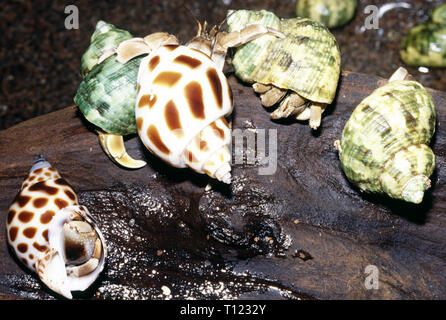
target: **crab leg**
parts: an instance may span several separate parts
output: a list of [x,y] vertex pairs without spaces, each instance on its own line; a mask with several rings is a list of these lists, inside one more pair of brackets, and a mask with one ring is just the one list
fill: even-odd
[[279,38],[285,38],[285,35],[279,31],[259,24],[255,24],[246,27],[241,30],[228,33],[221,37],[218,42],[223,48],[227,49],[231,47],[237,47],[255,39],[261,36],[266,34],[273,35]]
[[149,35],[144,38],[134,38],[126,40],[120,43],[116,49],[117,57],[117,61],[121,63],[125,63],[130,60],[140,55],[149,53],[158,47],[164,45],[174,44],[175,45],[179,43],[176,37],[167,33],[163,32],[158,32]]
[[104,151],[110,158],[123,167],[133,169],[137,169],[145,166],[146,162],[142,160],[136,160],[131,157],[127,154],[122,136],[102,132],[98,132],[99,137],[99,141]]
[[259,24],[255,24],[246,27],[239,31],[235,31],[228,33],[221,33],[217,34],[217,42],[215,47],[212,53],[212,59],[216,63],[218,68],[222,71],[225,62],[225,58],[227,50],[232,47],[238,47],[263,35],[272,35],[282,39],[285,38],[285,35],[279,31]]
[[252,86],[255,92],[261,94],[265,93],[271,89],[273,87],[270,85],[266,85],[258,83],[254,83]]
[[296,115],[295,119],[298,120],[303,120],[303,121],[311,119],[310,118],[310,107],[306,107],[302,112]]
[[261,99],[261,102],[264,107],[270,107],[277,103],[279,101],[286,95],[287,91],[288,90],[281,89],[273,86],[271,89],[260,95]]
[[295,93],[290,93],[279,105],[279,106],[271,115],[271,119],[276,119],[285,118],[292,115],[299,114],[305,109],[306,100],[302,98],[302,97]]
[[310,113],[309,124],[312,129],[315,130],[320,126],[321,121],[321,117],[322,113],[325,108],[325,104],[312,103],[310,107]]

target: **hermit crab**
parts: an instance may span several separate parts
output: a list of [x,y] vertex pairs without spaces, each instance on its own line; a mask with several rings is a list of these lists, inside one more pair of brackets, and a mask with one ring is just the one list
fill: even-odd
[[239,10],[237,11],[229,11],[227,21],[230,32],[237,31],[255,24],[260,24],[278,30],[287,36],[283,38],[273,37],[266,35],[245,44],[237,49],[233,57],[232,62],[236,76],[245,82],[252,83],[254,91],[260,94],[262,105],[268,107],[279,104],[278,108],[271,114],[272,120],[292,116],[299,120],[308,120],[311,128],[316,129],[320,126],[321,116],[327,105],[333,101],[335,95],[340,73],[340,52],[336,40],[326,27],[319,23],[305,18],[280,19],[272,13],[264,10],[260,11]]
[[431,67],[446,67],[446,4],[443,4],[435,9],[432,13],[430,21],[413,27],[402,41],[400,53],[402,59],[407,65]]
[[228,48],[241,45],[264,34],[271,34],[277,37],[285,37],[282,33],[262,25],[253,25],[236,32],[228,33],[220,31],[220,26],[216,26],[208,30],[207,23],[202,24],[198,23],[198,34],[185,45],[180,45],[175,36],[162,32],[153,33],[143,38],[134,38],[123,41],[114,50],[105,52],[99,61],[114,59],[123,64],[129,63],[141,55],[148,55],[139,62],[135,108],[135,122],[139,136],[147,148],[166,162],[175,167],[188,167],[199,173],[204,173],[227,184],[231,181],[230,166],[231,156],[228,146],[231,140],[230,128],[226,118],[233,110],[232,94],[226,78],[222,71]]
[[7,236],[8,244],[21,262],[28,268],[37,274],[43,283],[55,292],[67,298],[72,299],[71,291],[84,291],[96,280],[104,267],[107,250],[105,244],[104,238],[95,223],[87,208],[79,204],[74,190],[45,159],[39,158],[33,165],[18,194],[11,205],[7,217]]
[[386,194],[391,197],[413,203],[421,203],[425,190],[431,186],[429,178],[435,168],[435,156],[428,145],[435,130],[436,114],[434,104],[430,95],[420,83],[410,80],[410,76],[405,69],[400,68],[393,74],[388,83],[377,89],[357,106],[343,129],[341,140],[335,142],[343,169],[348,179],[363,191],[371,193]]
[[118,164],[128,168],[141,168],[147,163],[141,160],[136,160],[130,157],[125,150],[123,136],[137,133],[134,109],[136,98],[136,80],[140,62],[142,58],[136,58],[124,64],[117,61],[113,55],[115,47],[124,40],[133,38],[129,32],[117,28],[111,24],[99,21],[92,36],[90,45],[81,58],[81,72],[84,78],[80,84],[74,100],[86,119],[96,126],[100,143],[107,155]]
[[296,5],[296,16],[304,18],[309,18],[315,21],[321,22],[329,28],[335,28],[343,25],[350,21],[354,15],[357,5],[357,0],[297,0]]

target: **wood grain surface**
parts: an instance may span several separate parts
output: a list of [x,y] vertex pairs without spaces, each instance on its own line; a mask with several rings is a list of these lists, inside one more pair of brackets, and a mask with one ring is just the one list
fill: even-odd
[[[7,246],[5,222],[8,208],[34,160],[41,154],[68,180],[78,193],[80,202],[88,206],[105,236],[109,250],[107,265],[103,274],[89,291],[76,294],[75,298],[96,299],[245,299],[254,297],[261,299],[446,299],[446,293],[446,191],[446,129],[446,93],[430,90],[437,109],[437,131],[431,144],[437,159],[431,187],[421,205],[412,205],[379,197],[361,194],[344,176],[333,142],[340,137],[343,128],[354,107],[385,80],[377,77],[343,71],[335,103],[324,114],[321,129],[314,133],[307,124],[289,120],[277,122],[269,120],[269,110],[265,110],[251,88],[232,76],[228,77],[234,96],[233,128],[259,135],[264,131],[267,139],[277,133],[277,170],[272,175],[261,175],[258,170],[266,165],[260,161],[233,165],[233,183],[229,186],[212,182],[212,190],[204,190],[210,180],[187,169],[171,168],[146,151],[137,136],[126,140],[127,149],[133,157],[146,160],[149,164],[141,170],[132,171],[123,169],[110,162],[100,147],[94,130],[88,125],[74,106],[26,121],[0,132],[0,241],[0,299],[50,299],[54,297],[37,278],[20,266]],[[367,265],[375,265],[379,273],[379,288],[368,290],[365,285]]]

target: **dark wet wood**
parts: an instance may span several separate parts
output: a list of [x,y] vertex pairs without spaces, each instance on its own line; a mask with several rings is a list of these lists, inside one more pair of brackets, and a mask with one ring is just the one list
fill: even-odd
[[[446,93],[431,90],[437,109],[438,128],[433,143],[437,166],[432,179],[433,185],[422,204],[417,206],[361,194],[347,182],[343,174],[333,142],[340,137],[341,131],[353,108],[376,88],[382,79],[372,76],[344,72],[335,104],[329,108],[323,118],[321,129],[315,134],[307,124],[290,121],[273,122],[251,88],[230,77],[235,103],[233,128],[261,134],[266,128],[267,141],[277,129],[278,149],[277,171],[272,175],[259,175],[259,169],[265,166],[259,162],[233,165],[233,184],[229,187],[214,183],[212,191],[205,191],[207,178],[185,169],[170,168],[148,153],[135,136],[125,142],[128,150],[133,157],[148,160],[148,167],[135,171],[124,170],[110,162],[99,146],[96,134],[81,118],[74,106],[27,121],[0,133],[0,207],[3,217],[0,221],[0,298],[51,298],[49,292],[14,259],[6,244],[5,225],[7,209],[34,160],[42,153],[76,190],[82,203],[88,206],[104,233],[109,247],[107,269],[92,289],[76,297],[101,299],[178,298],[257,298],[383,299],[446,298],[446,187],[446,130]],[[379,290],[367,290],[365,286],[367,265],[375,265],[379,272]]]

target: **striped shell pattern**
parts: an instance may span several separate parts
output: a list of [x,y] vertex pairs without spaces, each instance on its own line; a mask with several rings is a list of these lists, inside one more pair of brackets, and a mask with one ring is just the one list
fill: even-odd
[[239,10],[229,14],[228,21],[229,31],[237,31],[248,25],[255,24],[262,24],[284,33],[286,37],[282,39],[267,35],[251,41],[237,49],[232,61],[236,76],[248,83],[272,84],[283,89],[290,89],[306,99],[314,102],[330,104],[334,98],[339,78],[341,61],[339,48],[335,39],[325,26],[312,20],[299,18],[287,19],[280,19],[272,13],[264,10],[260,11]]
[[413,27],[402,41],[400,53],[402,59],[407,65],[433,67],[446,67],[446,3],[435,9],[432,14],[430,21]]
[[343,25],[350,21],[354,15],[357,5],[357,0],[297,0],[296,7],[296,16],[304,18],[309,18],[315,21],[323,23],[325,25],[329,28],[335,28]]
[[419,82],[403,80],[389,82],[389,83],[377,89],[357,106],[344,128],[338,150],[343,169],[348,179],[359,187],[362,191],[385,194],[393,198],[415,203],[419,203],[423,200],[424,192],[430,185],[429,177],[433,172],[435,165],[435,156],[428,145],[435,130],[436,113],[434,104],[430,95]]
[[231,91],[226,78],[207,55],[199,51],[185,46],[171,45],[165,45],[154,51],[142,60],[138,76],[138,91],[135,112],[138,133],[145,146],[152,152],[171,165],[177,167],[189,167],[199,173],[205,173],[210,176],[226,183],[230,182],[230,164],[231,157],[228,146],[231,140],[231,132],[225,117],[231,113],[233,107]]
[[85,117],[90,122],[107,133],[119,135],[126,135],[136,133],[136,126],[134,112],[134,108],[136,96],[136,81],[139,65],[142,58],[138,57],[124,64],[116,61],[116,56],[112,55],[97,65],[99,57],[108,50],[112,50],[121,42],[132,37],[128,32],[117,28],[112,25],[100,21],[97,26],[90,45],[82,57],[82,72],[85,76],[80,84],[74,100]]
[[[77,197],[73,189],[48,162],[41,158],[35,163],[21,187],[20,191],[11,205],[7,217],[7,237],[8,243],[20,261],[28,268],[37,273],[40,279],[52,290],[66,297],[71,299],[71,291],[82,291],[88,288],[97,278],[104,266],[106,252],[104,239],[100,231],[95,225],[86,207],[79,205]],[[76,238],[75,231],[68,230],[73,224],[87,228],[92,238]]]

